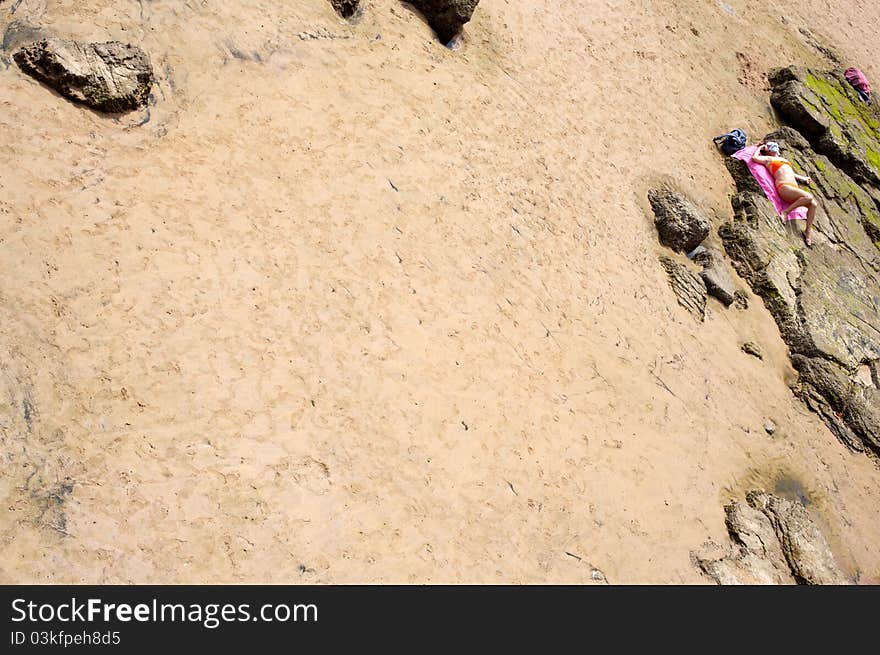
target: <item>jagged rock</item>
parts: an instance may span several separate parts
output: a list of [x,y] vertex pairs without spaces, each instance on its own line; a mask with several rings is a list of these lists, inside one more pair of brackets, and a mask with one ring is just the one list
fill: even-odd
[[674,250],[685,253],[690,253],[708,236],[710,229],[710,222],[692,202],[681,194],[674,191],[654,189],[648,192],[648,198],[655,215],[655,226],[658,231],[661,243]]
[[679,303],[701,321],[704,320],[707,291],[704,281],[685,266],[663,255],[659,260],[667,273],[671,287],[676,295]]
[[875,108],[860,101],[855,91],[846,81],[841,72],[832,71],[826,72],[791,66],[773,70],[769,77],[772,89],[771,103],[787,121],[809,140],[815,150],[826,155],[838,167],[859,183],[871,186],[873,199],[880,200],[880,116]]
[[28,45],[14,53],[13,58],[23,71],[72,100],[103,112],[123,112],[137,109],[146,105],[150,93],[153,77],[152,67],[146,54],[138,47],[117,42],[95,43],[87,44],[54,38],[48,38]]
[[753,491],[747,494],[748,504],[737,501],[725,506],[726,524],[732,543],[726,555],[720,558],[696,557],[696,564],[720,585],[739,584],[850,584],[837,566],[824,536],[801,505],[763,492]]
[[[880,391],[877,387],[876,376],[872,376],[869,387],[857,381],[854,374],[848,372],[838,365],[825,359],[793,355],[791,360],[800,374],[796,391],[812,409],[823,417],[836,436],[856,450],[862,450],[865,445],[874,452],[880,455]],[[877,366],[876,359],[872,368]]]
[[734,306],[741,310],[746,310],[749,306],[749,302],[747,294],[741,290],[737,290],[734,295]]
[[755,357],[760,360],[763,360],[763,355],[758,345],[752,342],[747,342],[742,345],[741,350],[745,353]]
[[706,286],[708,294],[716,298],[726,306],[730,306],[735,299],[736,288],[731,275],[727,268],[723,255],[715,249],[705,249],[692,257],[694,261],[702,267],[700,275]]
[[794,578],[799,584],[818,585],[841,585],[849,583],[838,567],[825,537],[812,520],[804,507],[798,503],[764,493],[752,491],[747,496],[747,500],[753,508],[761,510],[769,519],[774,529],[783,553]]
[[733,585],[754,584],[771,585],[796,584],[785,563],[785,559],[774,529],[768,518],[761,512],[741,502],[733,502],[725,507],[725,522],[733,543],[726,556],[717,559],[705,558],[697,558],[698,566],[719,585]]
[[350,19],[356,16],[360,10],[360,0],[330,0],[331,4],[337,13],[343,18]]
[[880,213],[868,194],[825,156],[815,153],[803,137],[788,127],[768,135],[765,140],[777,140],[783,147],[783,154],[792,161],[796,169],[813,178],[812,190],[821,203],[816,228],[826,237],[806,253],[800,241],[801,226],[790,222],[784,225],[764,195],[754,191],[749,181],[738,183],[739,193],[733,197],[734,220],[721,226],[718,232],[736,270],[762,299],[773,316],[791,352],[816,365],[795,365],[801,372],[800,396],[824,418],[834,433],[850,446],[880,451],[875,429],[880,403],[876,387],[859,387],[857,395],[844,395],[848,402],[840,401],[838,378],[849,385],[852,373],[860,364],[880,361],[880,252],[871,232],[880,222]]
[[443,43],[447,43],[460,33],[462,26],[470,21],[473,13],[480,0],[408,0],[410,4],[422,13]]
[[812,150],[808,142],[793,129],[786,127],[766,135],[765,139],[778,142],[783,149],[784,156],[792,161],[796,170],[812,178],[812,183],[808,188],[820,200],[820,208],[817,215],[817,224],[822,233],[834,244],[839,244],[850,250],[875,271],[880,271],[880,210],[872,197],[856,182],[832,163],[830,159]]

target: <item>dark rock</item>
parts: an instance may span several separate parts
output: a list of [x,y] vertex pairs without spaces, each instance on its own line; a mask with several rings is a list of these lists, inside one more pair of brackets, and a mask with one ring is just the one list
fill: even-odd
[[770,78],[772,89],[771,102],[787,122],[807,138],[815,150],[825,155],[838,167],[859,183],[871,186],[874,192],[880,193],[880,121],[875,108],[860,101],[855,91],[846,81],[841,72],[827,72],[792,66],[771,71]]
[[701,278],[684,265],[664,256],[659,259],[667,273],[671,287],[676,295],[680,305],[685,308],[701,321],[704,320],[707,290],[705,285]]
[[792,355],[792,362],[800,374],[796,392],[811,408],[823,417],[835,435],[855,450],[861,451],[866,447],[880,456],[880,392],[872,375],[871,386],[860,383],[854,374],[826,359]]
[[832,553],[824,536],[800,504],[757,491],[747,493],[747,504],[738,501],[725,506],[726,525],[731,538],[731,545],[722,558],[695,557],[695,561],[700,569],[719,584],[799,584],[812,585],[849,583],[836,564]]
[[748,309],[749,305],[748,297],[746,293],[740,290],[737,290],[734,295],[734,305],[737,309],[744,310]]
[[694,261],[702,267],[700,275],[706,286],[708,294],[716,298],[726,306],[730,306],[734,302],[736,290],[732,277],[722,254],[714,249],[705,249],[692,257]]
[[331,5],[340,16],[346,19],[354,18],[360,11],[360,0],[330,0]]
[[14,53],[13,58],[23,71],[70,99],[102,112],[123,112],[137,109],[146,105],[153,81],[152,67],[146,54],[136,46],[114,42],[86,44],[54,38],[49,38],[28,45]]
[[464,25],[471,20],[472,15],[480,0],[409,0],[409,4],[415,7],[426,19],[444,44],[449,42],[458,35]]
[[755,357],[760,360],[763,360],[763,355],[761,350],[758,345],[752,342],[747,342],[742,345],[741,350],[745,353]]
[[773,316],[801,374],[797,390],[801,398],[826,421],[832,431],[850,447],[880,452],[877,427],[880,414],[880,396],[876,385],[868,387],[854,383],[852,373],[862,364],[880,362],[880,253],[871,235],[872,226],[880,225],[880,213],[867,192],[823,155],[816,154],[798,133],[786,127],[765,137],[779,142],[797,170],[814,178],[813,191],[821,204],[816,229],[828,238],[805,253],[800,240],[800,227],[791,222],[784,225],[762,193],[753,192],[747,183],[733,199],[734,220],[720,227],[719,234],[735,269],[761,298]]
[[654,189],[648,192],[648,198],[655,215],[655,225],[658,231],[661,243],[674,250],[685,253],[690,253],[708,236],[710,229],[710,222],[692,202],[681,194],[674,191]]

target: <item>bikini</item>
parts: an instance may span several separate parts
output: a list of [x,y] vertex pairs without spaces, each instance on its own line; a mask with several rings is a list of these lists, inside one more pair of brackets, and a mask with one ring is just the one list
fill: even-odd
[[[791,162],[782,158],[775,158],[768,162],[767,165],[770,172],[775,178],[777,173],[782,167],[787,166],[791,167]],[[799,189],[797,183],[784,181],[776,183],[775,187],[777,191],[782,187],[787,186],[795,189]]]

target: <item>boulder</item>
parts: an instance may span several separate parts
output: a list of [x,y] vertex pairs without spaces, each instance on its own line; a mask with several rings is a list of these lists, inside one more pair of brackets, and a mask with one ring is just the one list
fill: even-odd
[[701,321],[704,321],[707,291],[704,281],[686,266],[675,261],[668,257],[662,256],[660,261],[668,276],[669,282],[677,298],[679,304],[690,312]]
[[655,189],[648,192],[648,198],[655,216],[655,226],[658,230],[660,241],[666,246],[679,252],[690,253],[708,236],[710,229],[710,223],[695,204],[678,192],[662,189]]
[[794,585],[795,581],[788,568],[773,526],[765,514],[743,502],[737,501],[724,506],[725,522],[732,543],[722,558],[697,557],[698,567],[719,585]]
[[148,100],[153,80],[152,66],[146,54],[138,47],[113,41],[104,43],[83,43],[55,38],[47,38],[23,47],[14,53],[13,58],[23,71],[68,98],[98,111],[112,113],[131,111],[145,106]]
[[360,5],[360,0],[330,0],[330,2],[336,12],[342,17],[346,19],[350,19],[356,17],[361,8]]
[[700,569],[719,584],[766,584],[841,585],[850,584],[837,565],[826,539],[802,505],[761,491],[752,491],[747,494],[747,504],[738,500],[725,506],[725,521],[732,543],[723,558],[696,557],[695,560]]
[[700,276],[705,284],[709,295],[715,297],[726,306],[730,306],[735,299],[736,288],[723,256],[719,251],[713,248],[709,248],[701,251],[693,257],[693,261],[703,267]]
[[817,152],[824,154],[839,168],[859,183],[870,186],[873,199],[880,201],[880,115],[875,107],[861,102],[856,92],[845,79],[841,71],[821,71],[793,66],[772,70],[769,77],[772,89],[771,103],[785,120],[805,137]]
[[409,0],[409,4],[415,7],[425,18],[437,34],[438,38],[445,44],[449,42],[460,33],[463,26],[471,20],[472,15],[480,0]]
[[830,548],[823,534],[812,520],[804,507],[798,503],[761,492],[752,491],[746,496],[750,506],[763,512],[771,522],[789,568],[794,578],[799,584],[816,585],[844,585],[849,583],[838,567]]

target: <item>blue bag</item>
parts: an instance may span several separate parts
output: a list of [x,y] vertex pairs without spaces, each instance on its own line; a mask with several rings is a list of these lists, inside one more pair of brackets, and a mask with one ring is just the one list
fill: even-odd
[[713,140],[726,155],[732,155],[746,147],[747,143],[747,136],[745,132],[739,129],[735,129],[730,132],[716,137]]

